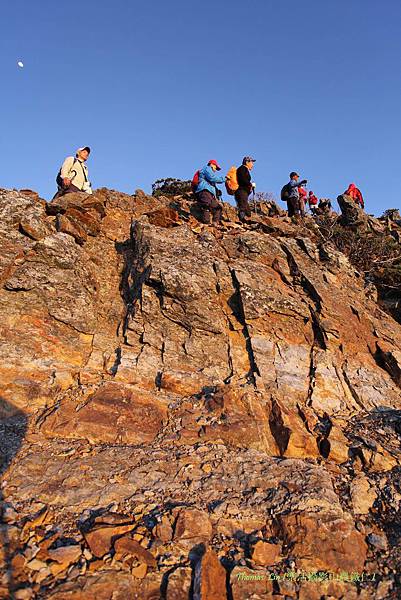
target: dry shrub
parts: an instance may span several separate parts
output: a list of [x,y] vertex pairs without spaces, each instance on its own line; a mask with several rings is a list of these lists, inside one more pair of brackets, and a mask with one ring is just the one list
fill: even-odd
[[[392,236],[387,233],[366,229],[343,226],[339,218],[333,214],[316,217],[316,222],[319,227],[322,238],[326,241],[330,241],[342,252],[347,256],[350,262],[358,271],[364,275],[366,281],[374,283],[378,290],[380,299],[385,300],[394,299],[401,299],[401,246]],[[400,320],[400,314],[392,315]]]
[[152,184],[152,195],[155,197],[163,195],[164,196],[170,196],[183,195],[187,193],[191,192],[191,180],[182,180],[174,178],[166,178],[157,180]]

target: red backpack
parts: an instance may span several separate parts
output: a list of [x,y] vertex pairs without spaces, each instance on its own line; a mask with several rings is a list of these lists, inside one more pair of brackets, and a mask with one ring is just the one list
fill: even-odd
[[199,182],[199,176],[200,170],[198,170],[194,175],[191,184],[191,188],[193,193],[197,192],[196,191],[197,186]]

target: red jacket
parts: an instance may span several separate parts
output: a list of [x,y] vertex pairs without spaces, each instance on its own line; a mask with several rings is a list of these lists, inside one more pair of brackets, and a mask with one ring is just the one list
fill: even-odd
[[307,195],[307,191],[301,186],[298,188],[299,194],[300,199],[306,200]]
[[354,183],[351,183],[348,187],[348,189],[343,193],[346,195],[350,196],[355,202],[361,206],[361,208],[364,208],[364,202],[362,194],[360,190],[356,187]]
[[312,191],[310,191],[308,197],[308,201],[310,206],[316,206],[318,203],[318,198],[314,195]]

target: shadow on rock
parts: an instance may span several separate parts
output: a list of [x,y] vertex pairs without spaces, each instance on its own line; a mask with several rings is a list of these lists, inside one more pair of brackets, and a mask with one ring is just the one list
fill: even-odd
[[[5,475],[10,465],[20,449],[26,434],[28,422],[26,414],[18,409],[16,407],[0,397],[0,474],[2,478]],[[14,581],[11,560],[9,529],[7,514],[8,507],[5,499],[0,490],[0,593],[5,589],[8,593],[8,598],[14,598]]]

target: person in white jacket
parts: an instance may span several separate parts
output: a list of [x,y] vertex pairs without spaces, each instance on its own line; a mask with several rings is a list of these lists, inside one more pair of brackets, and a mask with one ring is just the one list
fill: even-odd
[[90,151],[90,147],[87,146],[77,149],[76,157],[70,156],[65,159],[57,177],[58,190],[54,198],[61,196],[67,193],[75,192],[92,193],[91,185],[88,176],[88,169],[85,163],[89,157]]

